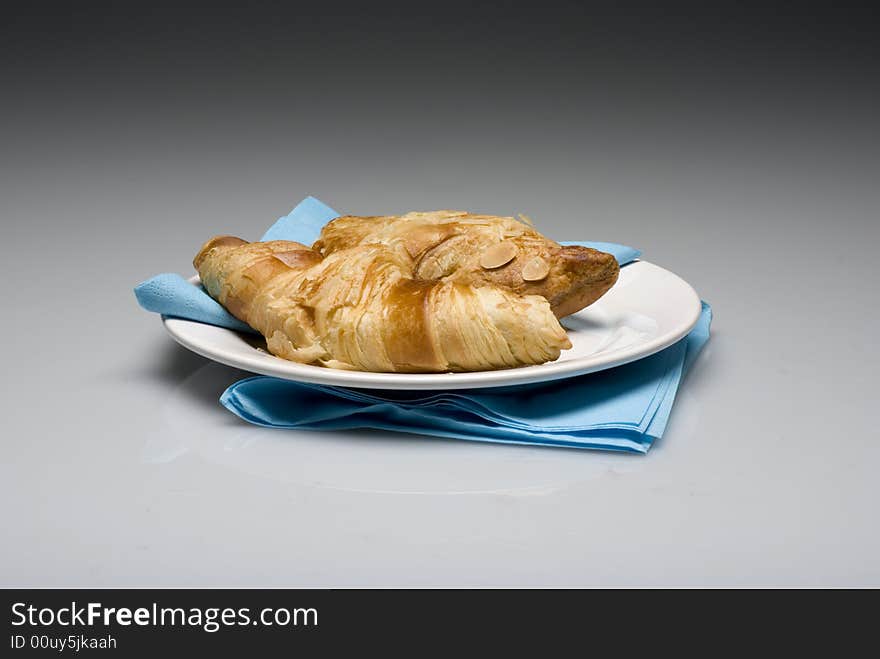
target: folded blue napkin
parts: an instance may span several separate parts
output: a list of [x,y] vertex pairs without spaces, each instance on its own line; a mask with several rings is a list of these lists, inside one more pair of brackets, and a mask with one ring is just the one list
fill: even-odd
[[[295,382],[264,376],[251,377],[233,384],[221,395],[221,403],[242,419],[260,426],[320,430],[371,428],[472,440],[626,451],[645,453],[665,429],[679,384],[710,335],[711,309],[705,302],[699,322],[687,337],[655,355],[609,370],[554,382],[501,388],[453,391],[370,391]],[[244,331],[254,331],[230,315],[203,290],[178,275],[161,274],[134,288],[139,305],[147,310]],[[317,238],[323,225],[340,214],[311,196],[274,224],[261,240],[292,240],[309,245]],[[637,249],[612,243],[566,242],[595,248],[613,254],[622,266],[640,255]]]

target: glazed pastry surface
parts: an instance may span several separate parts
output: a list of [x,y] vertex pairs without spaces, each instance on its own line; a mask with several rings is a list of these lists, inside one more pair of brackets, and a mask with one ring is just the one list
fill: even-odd
[[330,367],[378,372],[433,372],[486,370],[538,364],[557,359],[571,344],[546,298],[522,293],[484,281],[475,286],[464,278],[437,279],[413,276],[418,260],[401,244],[380,242],[327,250],[325,255],[297,242],[279,241],[249,243],[239,238],[223,235],[206,242],[193,261],[207,292],[234,315],[264,335],[270,352],[285,359]]
[[540,295],[548,300],[555,315],[560,318],[578,311],[593,303],[613,286],[619,275],[619,266],[612,255],[590,248],[578,246],[563,246],[543,236],[532,227],[511,217],[472,214],[460,211],[443,210],[430,212],[414,212],[399,216],[343,216],[328,223],[313,247],[325,256],[361,245],[376,244],[403,249],[413,261],[413,276],[416,280],[454,282],[480,287],[486,285],[499,286],[519,295]]

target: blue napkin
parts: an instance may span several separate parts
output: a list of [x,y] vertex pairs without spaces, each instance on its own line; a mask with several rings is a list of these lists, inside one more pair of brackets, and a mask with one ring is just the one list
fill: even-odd
[[[687,337],[657,354],[614,369],[553,382],[492,389],[424,392],[360,390],[294,382],[265,376],[252,377],[233,384],[221,395],[221,403],[242,419],[260,426],[319,430],[370,428],[472,440],[626,451],[644,453],[663,435],[681,379],[709,338],[711,308],[705,302],[698,324]],[[240,330],[254,331],[230,315],[201,288],[174,274],[161,274],[135,287],[136,300],[147,310]],[[322,226],[340,214],[311,196],[270,227],[261,240],[294,240],[308,245],[318,238]],[[610,243],[569,241],[562,244],[586,245],[613,254],[622,266],[641,255],[632,247]]]
[[309,196],[297,205],[289,214],[278,219],[265,233],[260,241],[281,240],[295,241],[310,246],[317,240],[324,226],[330,221],[340,216],[340,214],[316,198]]
[[245,379],[231,385],[221,396],[221,404],[247,422],[267,427],[324,430],[371,428],[470,440],[615,450],[645,453],[664,432],[680,380],[710,336],[711,309],[704,303],[699,323],[687,337],[659,353],[633,363],[592,374],[547,383],[495,389],[424,392],[358,390],[295,382],[262,376]]
[[139,305],[146,310],[159,313],[166,317],[177,317],[246,332],[257,333],[250,326],[234,317],[221,305],[208,295],[201,285],[194,285],[180,275],[172,273],[164,273],[155,276],[135,287],[134,292]]

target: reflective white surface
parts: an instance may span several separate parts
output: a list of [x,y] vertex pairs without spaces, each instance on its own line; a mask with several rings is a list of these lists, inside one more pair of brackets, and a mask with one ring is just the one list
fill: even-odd
[[385,389],[465,389],[541,382],[594,372],[633,361],[655,353],[671,345],[686,335],[695,326],[701,311],[700,300],[693,287],[672,272],[646,261],[638,261],[624,267],[614,287],[594,304],[562,320],[572,345],[555,361],[533,366],[467,373],[421,374],[373,373],[326,368],[284,360],[267,352],[264,341],[224,328],[177,318],[163,318],[164,327],[177,342],[199,354],[224,364],[257,373],[303,382],[349,387]]

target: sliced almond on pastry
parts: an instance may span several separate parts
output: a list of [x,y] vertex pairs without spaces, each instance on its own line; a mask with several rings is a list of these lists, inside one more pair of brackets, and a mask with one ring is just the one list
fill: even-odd
[[517,254],[517,247],[511,242],[505,241],[496,244],[490,247],[480,256],[479,263],[482,268],[487,269],[494,269],[505,265],[511,261]]
[[550,266],[548,262],[543,257],[534,257],[528,261],[522,269],[522,277],[524,281],[530,282],[543,280],[549,274]]

